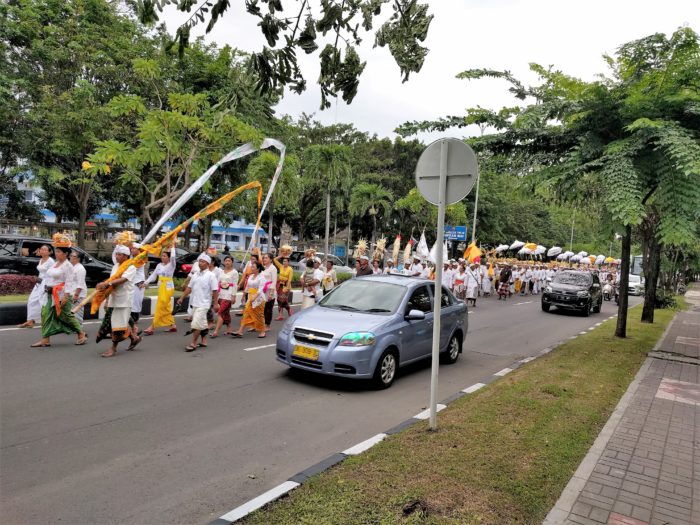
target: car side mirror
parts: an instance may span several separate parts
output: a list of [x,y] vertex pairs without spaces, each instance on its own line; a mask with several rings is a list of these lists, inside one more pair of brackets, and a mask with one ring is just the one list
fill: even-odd
[[421,311],[416,309],[411,309],[407,315],[405,315],[405,320],[409,321],[418,320],[424,320],[425,318],[425,313]]

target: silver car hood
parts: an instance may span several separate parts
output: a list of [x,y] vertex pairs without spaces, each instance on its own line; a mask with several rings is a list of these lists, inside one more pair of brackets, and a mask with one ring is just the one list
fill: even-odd
[[291,324],[289,325],[292,330],[296,326],[320,331],[332,333],[339,337],[349,332],[358,331],[373,331],[394,318],[394,314],[374,314],[339,310],[315,305],[296,313],[290,318]]

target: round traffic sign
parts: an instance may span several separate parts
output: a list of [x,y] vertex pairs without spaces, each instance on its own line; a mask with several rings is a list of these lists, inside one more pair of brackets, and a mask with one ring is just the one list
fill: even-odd
[[469,194],[476,182],[478,174],[478,165],[476,155],[470,146],[461,140],[453,138],[437,139],[427,147],[419,159],[416,168],[416,185],[418,190],[427,201],[435,205],[439,204],[439,188],[441,159],[444,147],[446,151],[446,206],[460,201]]

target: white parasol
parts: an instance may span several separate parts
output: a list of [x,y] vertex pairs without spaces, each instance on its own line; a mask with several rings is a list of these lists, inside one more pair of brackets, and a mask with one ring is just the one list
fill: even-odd
[[511,244],[509,248],[510,250],[514,250],[519,249],[523,247],[525,243],[521,241],[516,240]]
[[562,254],[562,248],[560,247],[554,246],[547,251],[547,256],[552,257]]

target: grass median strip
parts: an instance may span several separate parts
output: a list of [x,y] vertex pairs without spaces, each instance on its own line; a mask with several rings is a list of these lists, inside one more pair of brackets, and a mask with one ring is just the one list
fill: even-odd
[[330,470],[312,478],[285,498],[269,505],[244,519],[245,524],[462,524],[541,523],[585,455],[644,360],[674,315],[674,310],[658,310],[653,325],[640,323],[640,307],[630,309],[627,340],[614,338],[614,322],[607,321],[595,330],[563,344],[554,351],[510,373],[506,377],[456,401],[440,413],[437,432],[429,432],[426,422],[421,422],[396,435],[389,436],[365,453],[352,457]]

